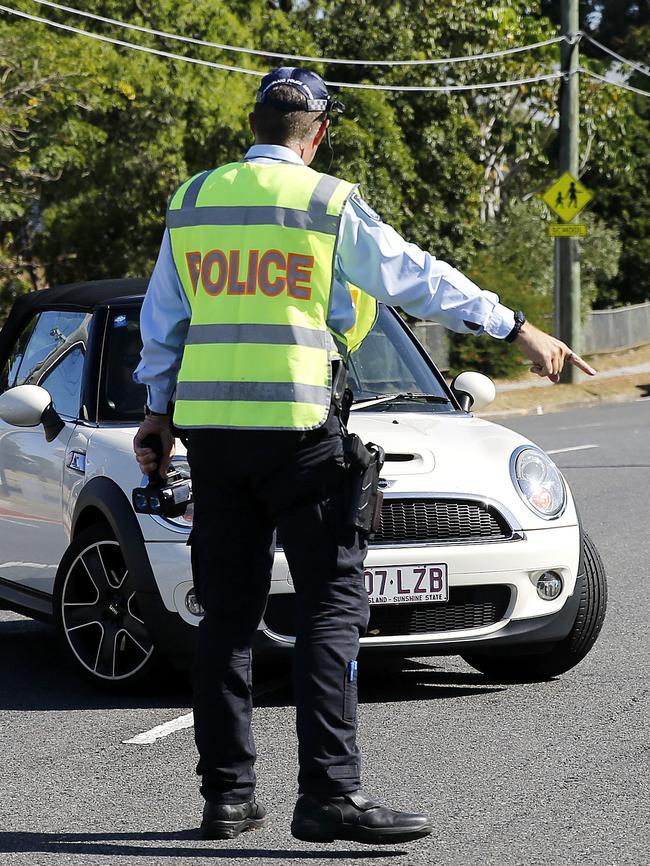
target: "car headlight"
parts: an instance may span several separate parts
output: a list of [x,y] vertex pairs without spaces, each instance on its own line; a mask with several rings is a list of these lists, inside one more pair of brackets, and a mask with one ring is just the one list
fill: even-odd
[[561,474],[551,459],[539,449],[529,446],[522,446],[515,451],[511,458],[511,475],[513,483],[522,499],[535,514],[547,519],[555,518],[561,514],[566,504],[566,490]]

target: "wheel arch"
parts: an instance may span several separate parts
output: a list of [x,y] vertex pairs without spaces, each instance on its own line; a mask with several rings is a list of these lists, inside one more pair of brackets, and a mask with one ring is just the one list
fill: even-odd
[[[95,523],[103,523],[107,524],[113,536],[120,542],[123,552],[130,554],[126,564],[130,565],[133,558],[134,574],[138,575],[137,587],[139,591],[149,592],[157,590],[154,577],[146,552],[143,535],[130,503],[121,489],[112,479],[103,476],[92,479],[85,485],[76,502],[71,524],[71,538],[75,537],[82,531]],[[138,548],[135,556],[130,556]],[[142,556],[137,556],[138,551]]]
[[144,539],[139,523],[131,504],[121,488],[110,478],[102,476],[92,479],[85,485],[76,502],[71,525],[71,538],[95,523],[104,523],[119,544],[127,566],[133,578],[142,612],[156,645],[178,666],[187,667],[194,643],[196,629],[184,621],[177,613],[167,610],[163,603],[148,556]]
[[113,534],[111,525],[108,517],[103,510],[96,505],[88,504],[81,508],[75,518],[71,534],[71,539],[75,538],[85,530],[94,526],[105,525]]

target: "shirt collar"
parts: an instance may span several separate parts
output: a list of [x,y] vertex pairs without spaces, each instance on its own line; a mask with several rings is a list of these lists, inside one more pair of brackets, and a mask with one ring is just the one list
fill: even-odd
[[268,144],[260,144],[250,147],[245,156],[245,160],[251,160],[263,158],[270,159],[297,164],[305,164],[300,156],[290,148],[283,146]]

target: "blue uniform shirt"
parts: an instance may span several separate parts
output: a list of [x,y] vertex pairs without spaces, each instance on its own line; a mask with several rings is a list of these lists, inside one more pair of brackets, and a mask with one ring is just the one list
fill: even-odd
[[[483,290],[452,266],[404,240],[393,228],[383,222],[358,195],[354,193],[344,208],[340,226],[328,323],[333,330],[343,333],[354,324],[352,299],[345,282],[356,285],[381,302],[400,307],[416,318],[437,321],[449,329],[462,333],[487,334],[500,339],[506,337],[514,326],[514,312],[501,304],[496,294]],[[191,308],[182,287],[173,259],[169,235],[166,230],[141,311],[142,357],[134,375],[135,381],[148,387],[148,406],[155,412],[165,412],[174,391],[191,316]],[[289,148],[273,145],[254,145],[247,153],[245,159],[261,163],[289,162],[302,163],[301,157]],[[475,328],[467,328],[467,321]]]

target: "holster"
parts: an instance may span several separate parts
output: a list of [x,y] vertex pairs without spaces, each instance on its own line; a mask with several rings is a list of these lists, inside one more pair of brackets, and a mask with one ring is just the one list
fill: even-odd
[[380,474],[385,458],[384,449],[373,443],[364,444],[357,434],[347,434],[343,439],[344,456],[349,475],[350,491],[347,524],[354,527],[362,534],[369,536],[378,528],[381,514],[383,494],[379,487]]

